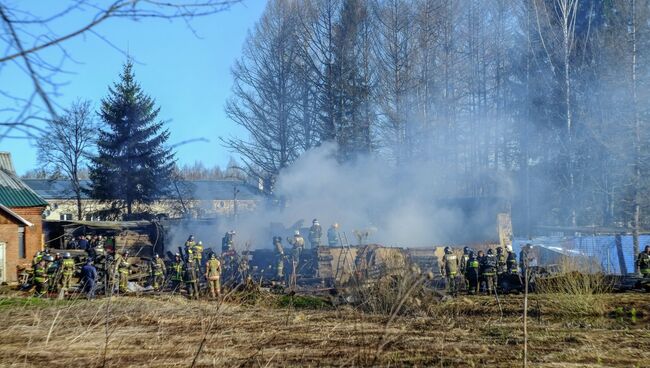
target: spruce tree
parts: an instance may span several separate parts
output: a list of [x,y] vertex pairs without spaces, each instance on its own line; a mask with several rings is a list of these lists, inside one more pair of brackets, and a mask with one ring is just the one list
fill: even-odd
[[169,132],[164,126],[164,122],[157,119],[160,109],[155,106],[154,100],[143,92],[140,86],[135,80],[132,63],[129,59],[124,66],[119,82],[110,87],[108,96],[101,101],[100,117],[107,129],[100,129],[97,146],[98,154],[93,160],[90,169],[91,188],[90,192],[93,197],[105,202],[117,201],[122,210],[125,206],[127,215],[131,215],[133,203],[150,203],[167,192],[174,165],[174,153],[164,145],[169,137]]

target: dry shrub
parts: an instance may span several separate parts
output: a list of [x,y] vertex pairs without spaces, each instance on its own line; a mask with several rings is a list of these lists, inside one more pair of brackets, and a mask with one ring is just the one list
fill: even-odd
[[351,288],[351,299],[362,311],[376,314],[399,315],[413,314],[420,312],[425,312],[426,305],[429,304],[432,298],[431,291],[426,289],[424,285],[425,276],[415,272],[405,271],[398,274],[385,275],[373,280],[368,280],[362,284],[357,285]]
[[607,309],[603,294],[610,292],[613,286],[610,281],[598,268],[594,268],[590,261],[576,257],[564,259],[560,265],[560,274],[553,276],[536,279],[536,289],[538,293],[547,295],[555,313],[568,316],[600,316],[606,313]]

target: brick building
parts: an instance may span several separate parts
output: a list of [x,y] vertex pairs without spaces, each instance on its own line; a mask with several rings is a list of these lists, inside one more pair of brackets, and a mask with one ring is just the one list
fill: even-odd
[[18,178],[13,167],[10,154],[6,152],[0,152],[0,282],[12,282],[17,281],[17,266],[23,264],[29,264],[35,252],[42,249],[43,238],[42,231],[42,215],[48,203]]

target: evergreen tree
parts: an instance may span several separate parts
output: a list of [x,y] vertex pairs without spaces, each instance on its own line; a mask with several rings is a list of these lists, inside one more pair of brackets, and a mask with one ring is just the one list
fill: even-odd
[[132,61],[128,60],[118,82],[109,88],[109,94],[101,103],[100,117],[109,129],[100,129],[97,148],[99,153],[93,160],[90,170],[91,188],[92,196],[103,201],[118,201],[125,207],[128,215],[132,213],[133,203],[149,203],[166,193],[175,163],[173,151],[165,146],[169,136],[168,130],[164,128],[164,122],[157,119],[160,109],[156,107],[153,99],[145,94],[134,78]]

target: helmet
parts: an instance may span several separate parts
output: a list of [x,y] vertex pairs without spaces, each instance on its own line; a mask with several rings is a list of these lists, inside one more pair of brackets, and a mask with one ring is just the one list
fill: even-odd
[[193,235],[189,235],[188,240],[189,241],[190,241],[194,240],[194,236]]
[[64,259],[68,259],[71,258],[71,254],[69,252],[65,252],[67,253],[64,253],[63,257]]
[[465,254],[469,254],[470,252],[470,248],[466,246],[463,248],[464,255]]
[[475,255],[473,250],[470,250],[469,253],[469,257],[474,257],[474,255]]
[[339,224],[338,223],[335,223],[332,225],[334,228],[338,228],[339,226]]
[[175,257],[176,257],[180,258],[180,254],[179,253],[175,253]]
[[157,258],[155,259],[159,258],[159,254],[155,253],[154,256],[154,258]]
[[129,254],[128,250],[124,250],[122,254],[122,255],[126,257],[126,256],[130,255]]
[[444,248],[445,255],[446,254],[450,254],[452,253],[451,248],[447,246],[447,247]]
[[212,253],[210,257],[212,259],[216,259],[216,254],[214,253]]
[[54,261],[54,257],[53,256],[48,254],[49,255],[44,256],[43,259],[44,260],[50,262]]
[[201,240],[200,242],[199,240],[198,245],[202,245],[203,244]]
[[491,248],[487,250],[487,254],[492,255],[493,254],[493,250]]
[[498,247],[496,248],[497,254],[501,254],[503,252],[503,248],[502,247]]
[[315,217],[312,222],[315,224],[319,222],[318,221]]
[[294,235],[295,236],[299,236],[300,234],[299,230],[295,230]]

